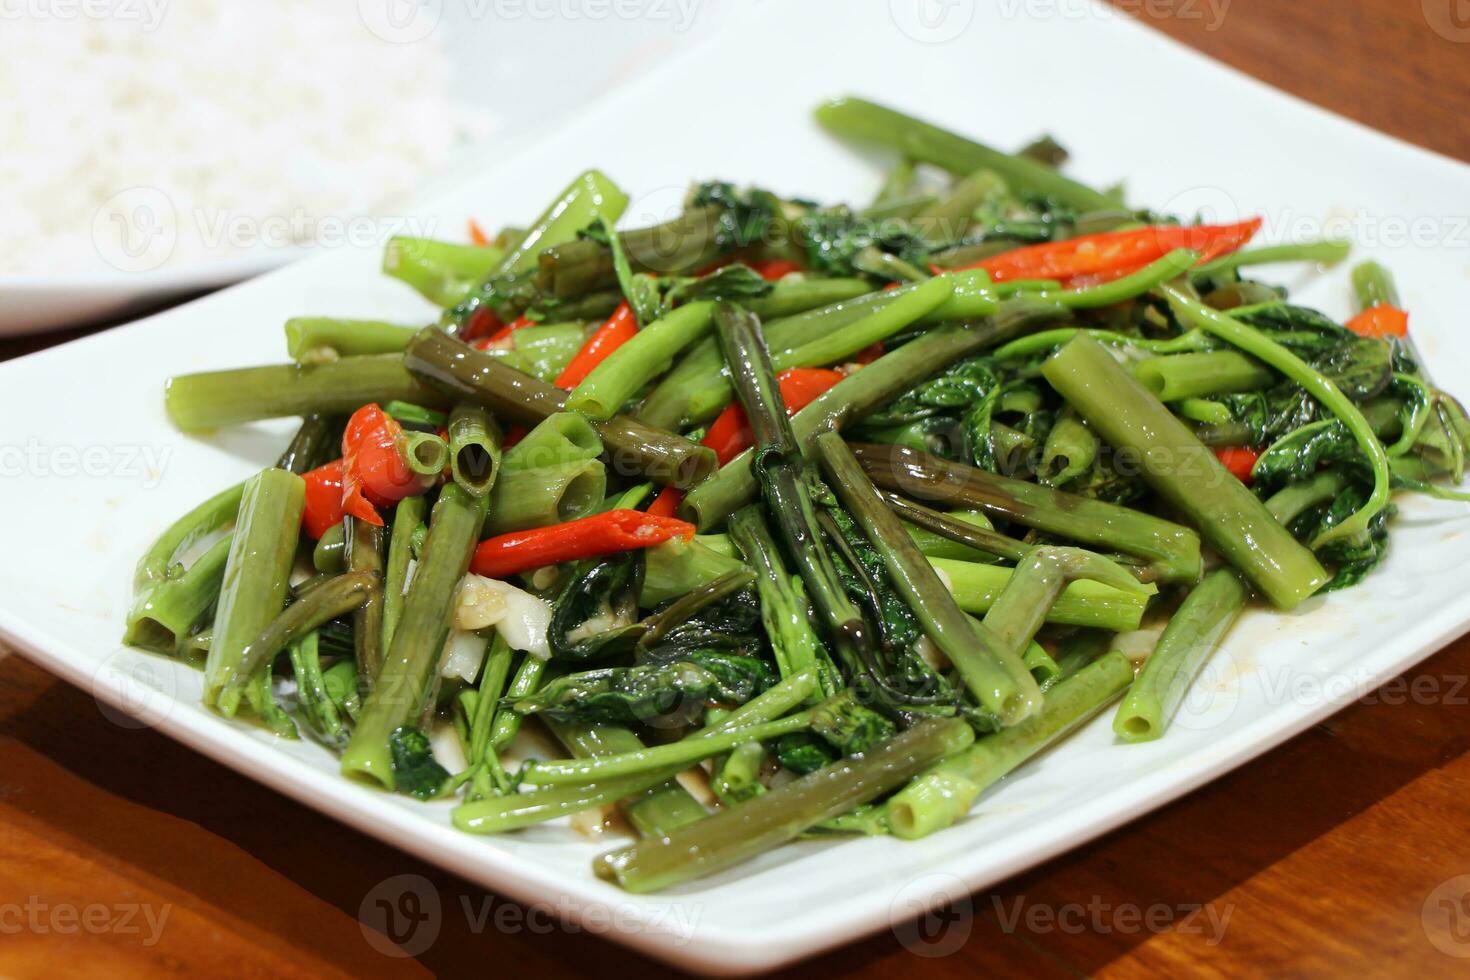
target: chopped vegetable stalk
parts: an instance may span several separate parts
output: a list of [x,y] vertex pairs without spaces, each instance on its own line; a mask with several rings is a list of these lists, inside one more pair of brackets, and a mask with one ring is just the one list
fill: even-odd
[[722,870],[793,839],[811,827],[879,797],[931,763],[965,750],[975,740],[970,726],[956,719],[926,719],[861,757],[843,760],[662,838],[644,841],[597,857],[593,870],[597,875],[635,893],[655,891]]
[[923,625],[925,633],[959,671],[969,689],[980,705],[1000,718],[1004,725],[1014,725],[1040,708],[1041,692],[1020,658],[1020,648],[1008,647],[1002,638],[983,628],[979,629],[962,612],[932,566],[926,560],[838,434],[827,433],[817,437],[814,447],[835,491],[881,555],[893,583]]
[[1390,503],[1391,483],[1387,453],[1361,412],[1333,381],[1308,365],[1289,350],[1257,330],[1230,316],[1211,309],[1176,286],[1167,286],[1159,289],[1184,322],[1215,335],[1265,363],[1298,384],[1343,423],[1366,457],[1373,475],[1373,490],[1361,508],[1351,516],[1323,533],[1311,544],[1315,549],[1338,540],[1354,540],[1367,533],[1371,522]]
[[1303,547],[1176,417],[1116,362],[1106,349],[1086,336],[1077,337],[1046,362],[1042,371],[1059,393],[1116,449],[1130,453],[1138,462],[1139,476],[1195,526],[1202,536],[1281,608],[1293,608],[1327,583],[1330,578],[1312,553]]

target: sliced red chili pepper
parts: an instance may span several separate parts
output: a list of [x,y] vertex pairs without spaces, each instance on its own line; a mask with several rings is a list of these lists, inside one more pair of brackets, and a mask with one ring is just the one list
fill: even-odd
[[481,306],[470,314],[461,331],[461,339],[467,343],[471,343],[499,332],[504,326],[498,315],[489,306]]
[[1153,226],[1127,231],[1096,234],[1058,242],[1043,243],[1003,253],[965,267],[986,270],[995,282],[1023,279],[1066,279],[1139,269],[1177,249],[1188,248],[1200,252],[1202,264],[1238,249],[1251,239],[1262,223],[1260,217],[1231,225]]
[[1261,455],[1259,451],[1246,447],[1226,447],[1216,449],[1216,456],[1225,467],[1242,482],[1248,485],[1253,482],[1253,470]]
[[545,566],[650,547],[674,538],[691,539],[695,532],[694,524],[628,509],[618,509],[553,526],[509,533],[488,539],[477,547],[470,568],[475,574],[492,578],[502,578]]
[[303,475],[305,486],[305,504],[303,512],[303,528],[312,539],[320,539],[329,529],[343,520],[343,460],[338,459]]
[[1408,313],[1402,310],[1387,304],[1378,304],[1359,313],[1346,323],[1347,328],[1364,337],[1377,338],[1389,337],[1404,338],[1408,336]]
[[783,259],[772,259],[754,263],[752,267],[762,278],[768,281],[777,281],[790,274],[802,271],[802,267],[794,261]]
[[374,403],[361,407],[349,420],[343,434],[343,512],[380,527],[384,523],[375,508],[390,506],[407,497],[423,493],[434,483],[433,478],[418,475],[408,466],[398,445],[402,426]]
[[576,387],[596,367],[638,331],[637,320],[628,302],[623,302],[612,315],[588,340],[556,380],[556,386],[568,390]]
[[488,247],[491,243],[489,238],[478,223],[473,217],[468,220],[468,229],[471,240],[476,246]]
[[870,364],[882,357],[885,352],[882,342],[875,342],[874,344],[857,353],[852,359],[853,362],[865,366]]
[[[753,436],[743,409],[737,404],[730,404],[708,429],[701,443],[714,450],[721,467],[751,446]],[[843,374],[833,370],[813,368],[792,368],[778,375],[778,386],[789,415],[808,405],[824,392],[845,378]]]
[[646,509],[645,513],[654,516],[671,518],[675,517],[684,496],[683,492],[669,485],[662,490]]

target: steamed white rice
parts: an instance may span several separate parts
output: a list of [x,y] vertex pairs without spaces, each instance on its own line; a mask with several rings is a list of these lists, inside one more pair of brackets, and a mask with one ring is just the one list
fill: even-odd
[[284,245],[353,240],[393,221],[392,206],[448,161],[466,126],[450,97],[448,66],[437,37],[392,44],[373,34],[353,0],[10,0],[0,21],[0,273],[134,272],[230,257]]

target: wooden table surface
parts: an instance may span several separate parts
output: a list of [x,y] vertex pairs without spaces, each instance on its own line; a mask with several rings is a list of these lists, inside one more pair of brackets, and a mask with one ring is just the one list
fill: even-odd
[[[799,967],[802,976],[923,971],[930,977],[995,974],[1127,976],[1154,973],[1329,975],[1353,969],[1435,977],[1464,969],[1470,953],[1470,876],[1470,832],[1470,641],[1463,642],[1265,757],[1149,817],[969,900],[926,927],[881,934]],[[333,822],[146,729],[122,727],[105,717],[89,695],[0,649],[0,976],[258,975],[274,976],[519,974],[552,977],[666,971],[591,935],[573,932]],[[1421,145],[1470,160],[1470,2],[1445,0],[1128,0],[1119,3],[1165,32],[1286,90]],[[444,909],[438,938],[415,958],[388,957],[366,939],[358,914],[382,895],[383,882],[406,873],[431,879]],[[0,356],[15,356],[55,339],[0,343]]]

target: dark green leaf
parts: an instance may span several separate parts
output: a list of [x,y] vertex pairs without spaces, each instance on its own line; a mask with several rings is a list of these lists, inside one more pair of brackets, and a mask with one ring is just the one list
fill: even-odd
[[435,760],[429,737],[417,728],[405,726],[394,730],[389,737],[389,744],[395,789],[399,792],[424,801],[439,796],[449,778],[449,773]]

